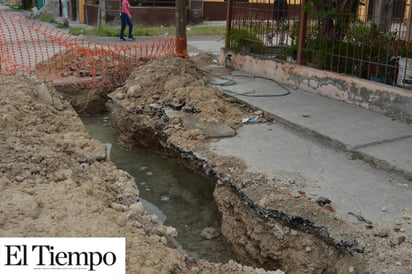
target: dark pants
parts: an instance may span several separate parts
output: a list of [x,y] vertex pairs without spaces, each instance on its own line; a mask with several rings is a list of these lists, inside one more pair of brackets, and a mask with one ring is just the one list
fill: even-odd
[[129,32],[128,37],[131,38],[133,37],[132,33],[133,25],[131,18],[126,14],[125,13],[121,13],[121,24],[120,39],[123,39],[124,37],[124,31],[126,27],[126,23],[129,27]]

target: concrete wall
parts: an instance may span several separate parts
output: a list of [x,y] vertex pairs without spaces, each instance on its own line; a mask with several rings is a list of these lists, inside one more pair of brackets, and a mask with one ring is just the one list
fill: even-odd
[[310,92],[342,101],[376,111],[398,119],[412,123],[412,90],[408,90],[367,80],[351,77],[345,75],[327,71],[323,71],[278,60],[276,61],[249,54],[235,54],[225,49],[221,49],[219,60],[220,64],[225,64],[226,55],[231,53],[233,62],[229,64],[236,68],[255,75],[267,77],[274,79],[282,83]]

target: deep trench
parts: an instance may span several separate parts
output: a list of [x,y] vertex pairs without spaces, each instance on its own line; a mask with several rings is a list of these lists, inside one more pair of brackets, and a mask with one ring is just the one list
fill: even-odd
[[[364,269],[364,262],[352,256],[364,252],[359,250],[356,243],[350,243],[330,237],[328,231],[325,227],[320,227],[311,221],[273,209],[264,208],[247,196],[227,174],[218,174],[212,166],[206,161],[198,158],[193,152],[181,150],[178,146],[172,143],[165,144],[167,136],[163,135],[161,128],[138,128],[127,137],[131,137],[133,150],[146,150],[142,147],[151,147],[144,152],[151,157],[157,157],[155,161],[162,160],[173,162],[176,166],[171,169],[184,169],[196,181],[201,181],[208,186],[209,206],[217,208],[212,226],[218,229],[220,236],[211,240],[204,240],[199,236],[200,230],[211,223],[203,223],[196,228],[196,232],[190,236],[184,234],[187,229],[182,221],[183,229],[179,229],[179,224],[173,224],[182,238],[187,238],[183,241],[177,240],[189,255],[193,254],[196,259],[200,258],[218,262],[223,262],[236,257],[236,261],[242,264],[272,270],[281,269],[289,273],[340,273],[349,266],[355,265],[357,270]],[[123,128],[128,126],[125,120],[134,120],[137,114],[129,113],[112,99],[107,97],[108,92],[92,90],[99,100],[87,103],[92,107],[92,114],[109,115],[101,118],[113,135],[112,127],[119,132],[119,122]],[[139,175],[129,171],[135,178],[142,197],[152,191],[145,180],[138,177],[142,174],[149,176],[146,164],[144,164],[137,167]],[[169,195],[161,195],[154,199],[161,204],[167,204],[170,200]],[[82,104],[83,110],[76,109],[76,104],[71,100],[72,105],[80,115],[88,112],[87,104]],[[116,121],[112,115],[117,112],[120,116],[124,121]],[[311,245],[312,250],[308,253],[304,243]],[[153,210],[152,206],[146,202],[146,210]],[[200,179],[202,174],[208,179]],[[181,209],[176,215],[182,214]],[[109,116],[112,122],[109,126]],[[188,187],[183,183],[182,188]],[[189,187],[194,187],[192,182]],[[213,198],[211,193],[214,189]],[[158,212],[155,207],[154,213]]]
[[[212,262],[227,262],[235,259],[232,249],[220,232],[221,217],[213,198],[214,183],[175,162],[173,159],[147,148],[138,147],[126,148],[120,145],[117,140],[118,136],[111,127],[109,116],[105,115],[98,116],[81,116],[84,125],[92,137],[108,145],[110,149],[110,159],[118,168],[127,171],[135,180],[140,193],[140,197],[146,211],[157,216],[164,224],[176,228],[178,234],[176,240],[190,256],[196,259],[205,259]],[[212,233],[215,229],[218,235]],[[214,238],[207,240],[206,236]]]

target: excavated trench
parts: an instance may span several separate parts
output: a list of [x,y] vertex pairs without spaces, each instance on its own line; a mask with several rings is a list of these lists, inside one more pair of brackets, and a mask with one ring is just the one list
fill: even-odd
[[113,98],[107,103],[113,128],[119,133],[124,144],[143,146],[149,146],[177,159],[182,164],[212,179],[215,183],[214,198],[222,217],[222,233],[233,247],[233,251],[240,263],[269,270],[281,269],[287,273],[341,273],[353,268],[362,272],[363,266],[353,255],[363,252],[353,243],[333,240],[325,227],[318,226],[311,221],[297,216],[289,215],[281,211],[262,207],[244,192],[245,184],[239,185],[233,178],[233,174],[218,173],[216,166],[210,164],[204,159],[199,158],[195,153],[182,149],[177,145],[168,141],[167,136],[162,130],[166,119],[163,115],[159,116],[157,121],[151,124],[135,113],[130,113]]
[[[220,230],[227,242],[231,245],[236,258],[241,264],[272,270],[280,269],[288,273],[347,273],[349,268],[363,274],[365,267],[362,258],[363,249],[354,242],[348,242],[331,237],[327,228],[317,225],[312,221],[298,216],[285,213],[284,207],[276,208],[276,206],[266,207],[257,202],[248,192],[254,185],[246,178],[238,177],[237,173],[242,167],[241,163],[232,168],[224,168],[225,159],[214,158],[210,155],[200,155],[174,141],[172,129],[178,128],[176,124],[176,119],[172,119],[166,113],[165,105],[159,107],[143,109],[131,104],[127,106],[119,95],[120,91],[116,94],[106,95],[111,91],[102,89],[95,89],[88,92],[84,90],[76,98],[71,91],[67,97],[80,115],[85,113],[92,114],[101,113],[107,109],[110,117],[111,126],[119,136],[118,140],[122,146],[131,148],[136,147],[144,147],[171,157],[181,164],[206,177],[215,183],[213,197],[221,216],[221,226]],[[186,138],[202,141],[198,135],[190,134]],[[68,90],[60,89],[63,94],[67,94]],[[255,176],[264,179],[260,174]],[[138,185],[139,189],[144,185]],[[232,99],[227,101],[233,103]]]
[[163,224],[174,227],[178,232],[176,240],[193,259],[205,259],[212,262],[220,262],[224,263],[235,259],[231,248],[219,232],[221,218],[213,199],[213,193],[214,185],[208,180],[198,175],[189,169],[183,167],[170,158],[141,147],[126,149],[117,142],[117,136],[111,127],[109,117],[105,115],[85,116],[81,118],[89,133],[92,137],[110,146],[110,159],[119,168],[128,172],[135,180],[140,192],[140,200],[143,204],[146,211],[150,214],[156,215]]

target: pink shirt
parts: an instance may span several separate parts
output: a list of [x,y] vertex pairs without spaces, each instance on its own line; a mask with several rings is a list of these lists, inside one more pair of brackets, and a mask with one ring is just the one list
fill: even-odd
[[129,2],[127,1],[129,0],[123,0],[122,3],[122,13],[124,13],[128,15],[129,17],[130,19],[131,17],[131,15],[129,10],[130,6]]

